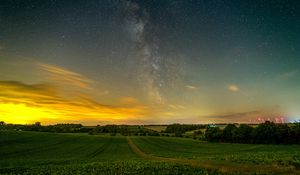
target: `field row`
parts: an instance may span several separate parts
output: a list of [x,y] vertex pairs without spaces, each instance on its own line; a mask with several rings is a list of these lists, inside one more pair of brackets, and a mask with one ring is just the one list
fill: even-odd
[[42,165],[55,164],[59,165],[64,164],[94,162],[116,160],[134,160],[139,158],[130,150],[125,137],[111,137],[91,136],[80,134],[59,134],[45,133],[23,132],[0,132],[0,167],[30,166],[38,166]]
[[210,143],[190,139],[167,137],[146,137],[136,136],[132,137],[112,136],[92,136],[85,134],[60,134],[28,132],[0,132],[0,174],[10,173],[15,174],[21,173],[22,174],[85,174],[150,174],[218,174],[229,173],[238,174],[248,172],[248,173],[293,174],[298,174],[300,151],[299,146],[295,145],[283,146],[285,145],[269,145]]
[[242,144],[212,143],[202,142],[189,139],[177,138],[164,138],[162,139],[158,137],[132,137],[131,139],[139,150],[147,155],[151,155],[152,159],[155,157],[159,160],[168,160],[171,162],[177,162],[195,167],[218,170],[222,172],[233,172],[237,173],[241,172],[250,174],[254,172],[264,174],[298,174],[300,173],[298,169],[300,164],[300,149],[298,145],[264,145]]

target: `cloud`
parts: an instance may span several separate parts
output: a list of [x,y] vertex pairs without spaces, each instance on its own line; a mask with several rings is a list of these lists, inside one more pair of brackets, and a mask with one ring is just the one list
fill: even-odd
[[0,51],[5,49],[5,46],[1,45],[0,46]]
[[279,75],[279,78],[282,79],[286,79],[294,77],[297,75],[298,75],[299,71],[297,70],[290,70],[292,71],[285,72]]
[[119,100],[124,104],[134,104],[138,103],[138,100],[135,98],[131,97],[127,96],[129,97],[123,97]]
[[198,88],[192,85],[185,85],[185,88],[193,90],[199,89]]
[[185,109],[185,107],[181,105],[169,104],[168,103],[168,107],[175,110],[181,109]]
[[233,122],[242,123],[259,123],[264,122],[268,120],[270,121],[278,122],[278,118],[280,121],[288,121],[288,119],[283,111],[278,107],[271,107],[273,108],[268,108],[260,110],[246,112],[236,113],[232,113],[220,115],[204,117],[209,121],[221,123],[229,123]]
[[81,88],[87,89],[91,89],[91,85],[94,81],[80,74],[62,67],[52,65],[43,63],[37,63],[38,67],[47,74],[48,78],[49,79],[57,82],[74,86]]
[[231,92],[238,92],[239,91],[239,87],[237,85],[231,84],[232,85],[228,85],[227,89]]
[[104,92],[100,92],[97,94],[102,95],[107,95],[111,92],[107,90],[102,91]]
[[119,121],[125,121],[136,120],[145,115],[147,107],[141,105],[127,106],[114,106],[101,104],[95,101],[85,94],[79,94],[75,97],[69,100],[59,96],[56,88],[46,84],[25,84],[20,82],[8,81],[0,81],[0,110],[1,120],[11,123],[31,123],[35,121],[40,121],[47,124],[52,123],[66,122],[79,123],[94,125],[98,123],[90,123],[96,121],[100,123],[107,121],[115,123],[119,123]]

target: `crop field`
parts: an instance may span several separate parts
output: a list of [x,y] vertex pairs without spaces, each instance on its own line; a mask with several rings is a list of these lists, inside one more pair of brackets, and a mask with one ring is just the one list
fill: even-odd
[[164,125],[147,125],[145,126],[144,127],[144,128],[159,132],[163,131],[168,127]]
[[299,174],[299,165],[300,147],[297,145],[286,146],[282,145],[259,145],[212,143],[202,142],[190,139],[181,138],[165,137],[133,136],[128,137],[122,136],[105,136],[81,134],[63,134],[32,132],[23,132],[5,131],[0,133],[0,174],[255,174]]
[[134,137],[132,139],[135,145],[142,151],[147,154],[159,157],[174,158],[188,162],[189,161],[200,166],[209,168],[220,167],[225,171],[232,171],[253,172],[253,171],[265,173],[271,173],[296,174],[300,173],[296,170],[299,165],[300,155],[300,149],[299,145],[269,145],[239,144],[217,143],[212,143],[202,142],[194,140],[181,138],[173,138],[165,137],[167,138],[145,137]]

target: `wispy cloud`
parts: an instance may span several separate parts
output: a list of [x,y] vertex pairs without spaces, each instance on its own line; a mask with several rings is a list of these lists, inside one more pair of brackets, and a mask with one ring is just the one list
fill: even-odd
[[199,89],[195,86],[191,85],[185,85],[185,88],[192,90],[194,90]]
[[0,51],[5,49],[5,46],[0,44]]
[[231,92],[238,92],[239,91],[239,87],[237,85],[231,84],[227,86],[227,89]]
[[127,96],[128,97],[123,97],[119,100],[124,104],[134,104],[138,103],[138,100],[136,98]]
[[241,123],[260,123],[268,120],[271,121],[276,121],[279,119],[285,121],[289,120],[287,119],[289,118],[285,117],[285,113],[280,109],[281,108],[277,106],[275,107],[274,107],[252,111],[247,112],[235,113],[222,114],[214,116],[209,116],[205,118],[209,121],[220,123],[236,122]]
[[100,95],[108,95],[110,92],[111,91],[105,90],[104,91],[97,93]]
[[179,109],[185,109],[185,107],[181,105],[169,104],[168,103],[168,107],[172,109],[178,110]]
[[91,85],[93,82],[94,81],[80,74],[65,68],[53,65],[42,63],[37,63],[38,67],[42,70],[47,73],[49,79],[52,80],[78,87],[86,89],[91,89]]
[[[119,121],[124,121],[137,120],[147,112],[146,107],[141,105],[121,106],[115,106],[100,104],[92,99],[88,96],[83,94],[79,94],[71,100],[60,97],[56,91],[56,88],[45,84],[30,84],[30,85],[19,82],[5,81],[0,81],[0,108],[1,120],[14,123],[31,123],[35,121],[40,121],[46,123],[71,122],[79,122],[85,124],[93,124],[102,123],[108,121],[115,123],[119,123]],[[93,122],[97,121],[97,123]]]
[[299,74],[299,70],[290,70],[292,71],[285,72],[279,75],[279,78],[282,79],[286,79],[294,77],[298,75]]

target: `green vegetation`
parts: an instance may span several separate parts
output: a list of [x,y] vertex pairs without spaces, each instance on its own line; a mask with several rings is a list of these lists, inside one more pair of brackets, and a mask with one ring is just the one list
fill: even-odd
[[94,174],[101,175],[114,175],[118,174],[125,175],[132,174],[132,175],[136,174],[143,175],[147,174],[172,175],[186,174],[205,175],[211,174],[216,175],[220,175],[225,174],[219,172],[206,170],[185,165],[170,163],[154,161],[149,161],[125,161],[103,162],[98,162],[82,164],[60,165],[52,166],[54,165],[47,166],[31,167],[27,168],[1,169],[0,172],[2,174],[37,174],[46,175],[50,174],[63,175],[86,174],[91,175],[89,174],[96,175]]
[[205,133],[206,140],[214,142],[220,142],[243,143],[257,143],[262,144],[260,143],[267,144],[300,144],[300,123],[294,123],[293,125],[283,124],[276,124],[272,122],[267,122],[259,124],[256,128],[245,124],[243,124],[238,127],[233,124],[229,124],[223,129],[216,127],[208,127]]
[[0,174],[248,174],[254,173],[261,174],[296,174],[300,173],[298,169],[300,165],[300,148],[296,145],[266,145],[244,144],[214,143],[203,142],[191,139],[174,137],[128,136],[90,135],[86,133],[66,134],[35,132],[13,131],[0,131]]
[[166,131],[165,130],[167,127],[167,125],[145,125],[144,128],[155,131],[160,132]]
[[197,164],[203,167],[213,168],[218,167],[224,171],[251,172],[273,173],[292,174],[300,173],[297,169],[299,168],[300,147],[297,145],[269,145],[241,144],[219,143],[211,143],[195,140],[183,138],[169,137],[134,137],[132,139],[135,145],[142,151],[150,155],[159,157],[179,159],[187,161],[196,160],[191,162]]
[[147,160],[141,158],[133,152],[127,142],[126,137],[120,136],[110,137],[112,136],[92,136],[85,134],[62,134],[35,132],[10,131],[2,131],[0,134],[0,174],[153,174],[180,174],[184,173],[189,174],[193,173],[198,174],[206,174],[211,171],[180,164]]
[[[250,125],[238,125],[228,124],[221,128],[216,125],[187,125],[175,124],[166,126],[110,125],[91,127],[85,127],[79,124],[62,124],[43,126],[38,122],[31,125],[17,125],[0,122],[0,174],[225,174],[300,174],[300,145],[274,145],[275,144],[286,144],[299,143],[300,123],[289,124],[277,124],[270,122],[259,124],[254,127]],[[172,136],[170,137],[150,137],[152,136]],[[272,145],[265,145],[261,143],[267,143]],[[215,143],[217,142],[228,142],[226,143]],[[159,132],[162,128],[166,129]],[[260,143],[259,145],[253,143]]]
[[88,132],[93,129],[90,127],[84,127],[83,125],[79,124],[60,124],[52,125],[42,126],[40,122],[37,122],[33,124],[24,125],[16,124],[7,124],[3,121],[1,121],[0,124],[0,130],[8,130],[27,131],[31,131],[46,132],[65,133],[81,133]]
[[120,160],[124,159],[128,160],[136,159],[138,158],[131,150],[128,145],[125,137],[93,136],[89,136],[86,134],[55,134],[49,133],[27,132],[0,132],[0,167],[13,167],[21,165],[32,166],[54,164],[65,164],[76,163],[113,160],[116,158]]
[[300,144],[300,123],[296,122],[292,124],[278,124],[267,121],[267,122],[255,125],[240,124],[230,124],[208,125],[202,125],[174,124],[165,126],[155,125],[108,125],[92,127],[87,127],[80,124],[61,124],[42,126],[40,122],[36,122],[35,124],[27,125],[6,124],[3,120],[0,124],[0,130],[29,131],[64,133],[89,133],[90,135],[131,136],[163,136],[182,137],[191,138],[204,141],[215,142],[239,143],[271,144]]
[[292,160],[295,156],[300,155],[300,147],[297,145],[271,145],[241,144],[219,143],[211,143],[188,139],[183,138],[163,137],[133,137],[132,139],[135,144],[143,151],[147,153],[163,157],[172,157],[179,158],[215,160],[222,160],[231,161],[239,163],[260,164],[272,164],[278,162],[283,163],[281,162]]
[[153,136],[160,136],[159,132],[149,129],[146,128],[142,126],[132,125],[107,125],[101,126],[99,125],[97,126],[88,132],[92,135],[99,134],[110,134],[111,136],[115,136],[118,134],[122,135],[123,136],[133,136],[131,135],[138,136],[148,136],[146,135]]
[[203,129],[207,128],[207,125],[193,125],[177,124],[171,124],[173,125],[168,125],[166,129],[165,128],[165,133],[174,133],[176,137],[181,137],[183,136],[185,132],[196,130]]

